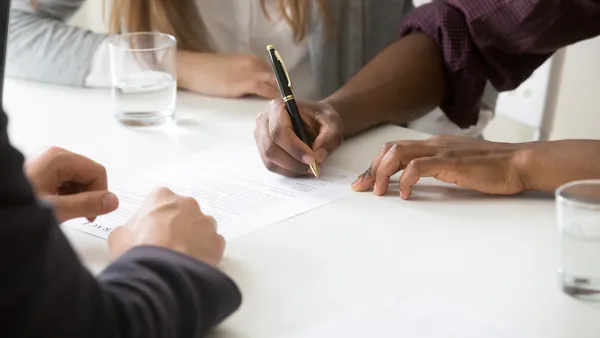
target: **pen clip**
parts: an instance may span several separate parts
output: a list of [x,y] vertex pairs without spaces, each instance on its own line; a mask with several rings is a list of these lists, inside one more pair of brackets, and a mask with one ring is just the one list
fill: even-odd
[[292,83],[286,67],[278,51],[276,50],[274,50],[275,55],[277,59],[280,63],[285,74],[288,82],[288,87],[291,89],[293,89]]

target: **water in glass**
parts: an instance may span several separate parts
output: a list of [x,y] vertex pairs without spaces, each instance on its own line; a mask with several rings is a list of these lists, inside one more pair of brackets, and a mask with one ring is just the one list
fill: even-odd
[[579,298],[593,300],[600,300],[600,181],[591,180],[570,183],[560,188],[557,192],[557,206],[558,226],[560,234],[561,246],[559,273],[560,284],[565,293]]
[[123,77],[121,82],[117,86],[113,87],[113,97],[115,104],[117,119],[125,124],[132,125],[146,125],[161,124],[172,118],[175,112],[176,93],[177,87],[175,79],[169,74],[164,72],[148,70]]

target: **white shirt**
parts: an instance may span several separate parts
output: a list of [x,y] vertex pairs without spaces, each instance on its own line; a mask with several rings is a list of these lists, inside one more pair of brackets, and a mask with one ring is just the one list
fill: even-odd
[[[270,20],[264,17],[259,1],[249,0],[195,0],[206,31],[203,39],[214,52],[221,53],[251,54],[262,55],[268,61],[266,46],[271,44],[276,47],[284,60],[294,84],[295,94],[298,98],[309,99],[316,98],[316,85],[312,76],[308,46],[306,40],[299,43],[294,42],[292,30],[279,13],[277,0],[267,0],[266,4]],[[90,72],[86,78],[86,86],[93,87],[110,87],[110,67],[107,44],[106,40],[95,52]]]

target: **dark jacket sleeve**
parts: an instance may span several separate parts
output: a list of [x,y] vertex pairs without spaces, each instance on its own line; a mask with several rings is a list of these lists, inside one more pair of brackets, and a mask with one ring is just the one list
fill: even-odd
[[436,40],[443,53],[446,66],[447,96],[441,107],[451,120],[459,126],[465,128],[477,122],[480,101],[487,79],[500,91],[512,90],[517,87],[524,81],[547,59],[558,49],[581,40],[600,35],[600,1],[596,0],[438,0],[418,8],[408,15],[401,25],[400,32],[402,36],[418,31],[423,32]]
[[0,258],[2,265],[0,280],[0,312],[3,317],[0,327],[0,337],[138,337],[142,338],[165,337],[199,337],[212,328],[239,307],[241,298],[238,289],[230,279],[214,268],[181,254],[157,247],[139,247],[130,251],[107,268],[98,278],[94,278],[81,264],[56,223],[51,208],[37,201],[22,171],[23,157],[9,144],[6,132],[6,116],[1,112],[0,119]]
[[[166,337],[200,337],[239,307],[241,296],[235,284],[221,272],[192,258],[158,247],[139,247],[131,250],[110,266],[96,279],[81,264],[56,222],[51,208],[37,201],[23,171],[23,156],[10,145],[7,133],[7,117],[0,108],[0,312],[1,316],[0,337],[103,337],[151,338]],[[0,1],[0,99],[2,94],[9,2]]]

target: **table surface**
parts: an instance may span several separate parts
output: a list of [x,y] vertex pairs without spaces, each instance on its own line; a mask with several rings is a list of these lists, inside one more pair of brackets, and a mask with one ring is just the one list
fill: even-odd
[[[244,296],[242,308],[213,333],[219,337],[277,337],[329,321],[357,307],[411,294],[426,294],[444,301],[464,305],[517,329],[544,337],[600,337],[600,312],[597,304],[583,302],[564,295],[558,288],[556,275],[559,247],[552,196],[537,194],[508,197],[488,196],[427,180],[420,183],[412,200],[402,201],[396,191],[380,198],[369,193],[354,193],[339,201],[229,242],[221,268],[238,283]],[[128,175],[228,141],[253,142],[254,117],[267,106],[265,102],[257,99],[225,100],[180,93],[178,100],[178,124],[169,127],[149,129],[131,129],[121,126],[112,118],[109,91],[60,87],[6,80],[4,103],[10,117],[9,131],[13,143],[28,156],[46,145],[57,145],[88,156],[104,164],[111,178]],[[329,163],[357,173],[362,172],[386,140],[426,138],[424,134],[393,126],[384,126],[347,141],[331,158]],[[67,235],[88,267],[96,273],[109,263],[104,241],[75,231],[64,229]]]

